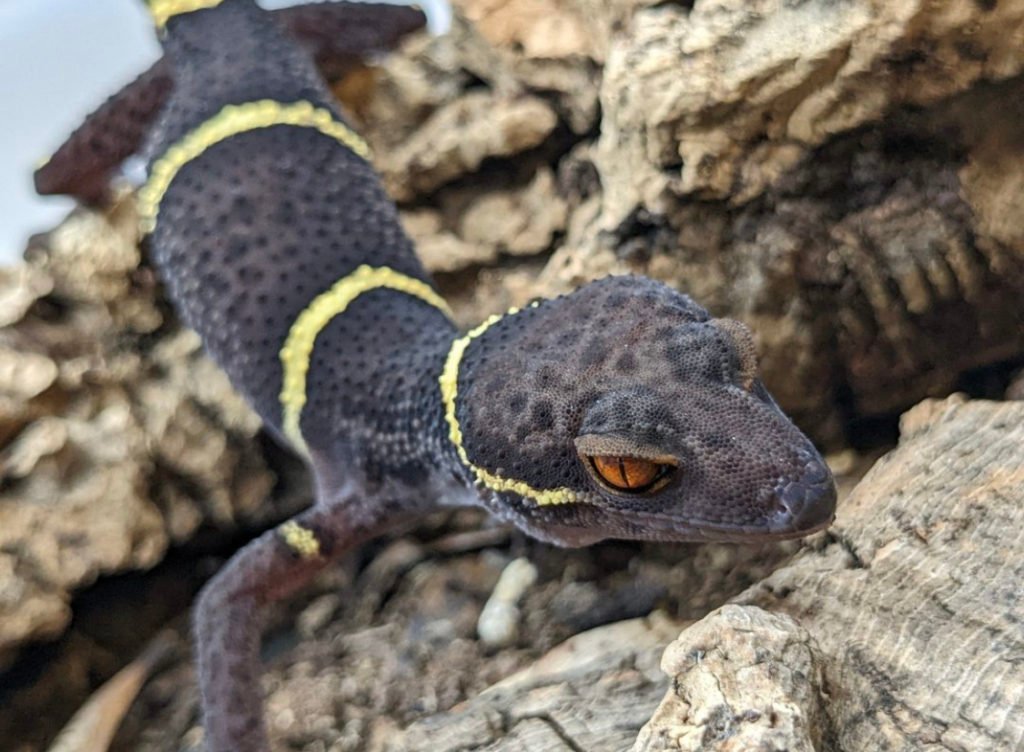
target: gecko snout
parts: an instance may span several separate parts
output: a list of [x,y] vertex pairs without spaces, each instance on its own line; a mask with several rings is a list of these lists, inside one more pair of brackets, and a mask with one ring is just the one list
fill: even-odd
[[771,526],[774,531],[781,532],[808,533],[822,528],[830,524],[835,515],[837,496],[836,488],[831,472],[823,461],[817,457],[807,456],[802,474],[795,479],[786,479],[776,487],[775,492],[778,507]]

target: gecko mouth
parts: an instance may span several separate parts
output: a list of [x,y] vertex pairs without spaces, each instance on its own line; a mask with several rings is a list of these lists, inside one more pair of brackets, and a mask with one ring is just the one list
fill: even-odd
[[731,543],[772,542],[805,537],[829,527],[834,518],[832,514],[828,517],[812,526],[797,528],[770,528],[763,525],[731,525],[697,522],[684,522],[667,516],[661,519],[647,518],[643,526],[624,524],[625,533],[613,537],[660,542],[720,542]]
[[779,541],[804,537],[823,530],[831,524],[833,517],[829,517],[813,526],[801,528],[783,528],[773,529],[760,525],[731,525],[695,523],[681,523],[677,520],[664,519],[664,525],[656,524],[630,531],[629,538],[665,542],[729,542],[746,543],[756,541]]

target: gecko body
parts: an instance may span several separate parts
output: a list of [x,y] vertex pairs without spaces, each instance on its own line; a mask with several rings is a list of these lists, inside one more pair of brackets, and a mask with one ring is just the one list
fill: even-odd
[[467,332],[459,332],[419,260],[369,162],[370,149],[347,121],[306,53],[251,0],[149,0],[175,84],[144,145],[150,177],[139,193],[140,213],[151,253],[177,309],[275,435],[305,457],[315,480],[316,501],[309,509],[243,547],[203,590],[196,609],[195,632],[208,748],[214,752],[268,751],[259,690],[260,613],[265,606],[295,590],[339,554],[406,519],[446,504],[478,504],[536,537],[559,545],[584,545],[606,538],[749,541],[803,536],[830,523],[835,507],[835,483],[816,449],[775,404],[759,380],[752,334],[739,322],[714,318],[688,297],[642,276],[610,277],[563,296],[494,317]]

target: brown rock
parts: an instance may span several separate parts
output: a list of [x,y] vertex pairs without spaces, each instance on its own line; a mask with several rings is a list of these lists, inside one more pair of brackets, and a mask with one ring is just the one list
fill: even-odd
[[399,146],[442,106],[453,102],[469,90],[483,83],[489,89],[500,94],[512,94],[521,90],[502,57],[462,16],[455,13],[448,33],[438,36],[423,35],[410,37],[403,46],[402,53],[390,55],[381,62],[372,99],[367,105],[366,117],[371,126],[365,130],[378,155]]
[[39,269],[26,264],[18,264],[11,267],[0,267],[0,290],[3,294],[0,298],[0,327],[9,325],[20,320],[35,301],[52,290],[53,280]]
[[927,106],[965,90],[981,79],[1005,79],[1024,70],[1020,41],[1024,28],[1024,8],[1014,3],[996,4],[986,10],[971,2],[928,3],[917,0],[849,4],[787,3],[778,0],[730,1],[697,4],[693,9],[667,7],[637,10],[630,31],[613,42],[602,89],[603,121],[600,164],[604,181],[616,189],[606,194],[606,221],[619,223],[637,204],[658,212],[662,192],[738,201],[756,196],[792,167],[807,149],[821,144],[833,136],[878,120],[895,107],[907,104]]
[[530,96],[509,98],[481,92],[470,92],[451,104],[443,106],[427,119],[423,126],[395,151],[382,157],[377,164],[392,195],[399,201],[411,200],[415,195],[427,193],[475,170],[488,158],[513,156],[537,147],[551,134],[558,122],[557,116],[543,100]]
[[[557,237],[564,231],[567,217],[566,203],[556,190],[554,175],[550,170],[542,168],[528,183],[520,187],[505,188],[496,186],[482,193],[470,188],[442,192],[438,197],[442,205],[440,210],[422,209],[403,213],[404,226],[415,242],[418,254],[431,272],[456,272],[470,267],[492,265],[502,256],[532,256],[551,250]],[[446,227],[445,217],[456,217],[454,226]]]
[[29,352],[22,352],[9,348],[2,348],[0,352],[0,393],[6,398],[28,402],[37,397],[55,383],[59,372],[57,364],[52,360],[44,356]]
[[821,657],[809,634],[787,615],[769,613],[758,608],[729,605],[719,609],[684,631],[664,652],[661,666],[673,685],[649,723],[642,729],[632,750],[636,752],[686,751],[717,752],[755,750],[786,752],[814,752],[821,749],[825,730]]
[[658,613],[650,618],[621,622],[580,634],[549,652],[533,666],[498,683],[481,695],[454,711],[417,722],[383,745],[390,752],[409,752],[429,749],[433,752],[450,752],[470,748],[483,748],[493,752],[512,752],[516,750],[621,750],[630,744],[642,720],[652,712],[662,688],[655,666],[661,648],[679,626]]
[[455,231],[445,227],[443,213],[430,209],[418,209],[401,213],[403,226],[415,243],[418,255],[427,269],[433,273],[455,272],[466,268],[493,263],[497,256],[497,251],[493,246],[477,244],[467,241],[456,235]]
[[497,47],[509,49],[520,55],[531,58],[559,58],[573,56],[595,56],[599,54],[593,32],[587,28],[589,19],[582,15],[573,2],[554,0],[459,0],[455,5],[490,43]]

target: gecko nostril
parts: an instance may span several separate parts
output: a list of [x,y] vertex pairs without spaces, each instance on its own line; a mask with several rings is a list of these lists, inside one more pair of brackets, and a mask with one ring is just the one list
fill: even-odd
[[810,460],[804,465],[802,474],[795,480],[790,479],[782,481],[775,489],[773,512],[774,517],[773,526],[777,530],[800,531],[809,531],[825,526],[833,519],[835,511],[837,492],[830,472],[822,460],[800,453]]
[[821,462],[810,462],[805,468],[804,474],[800,482],[807,485],[819,485],[831,481],[831,474],[826,465]]

